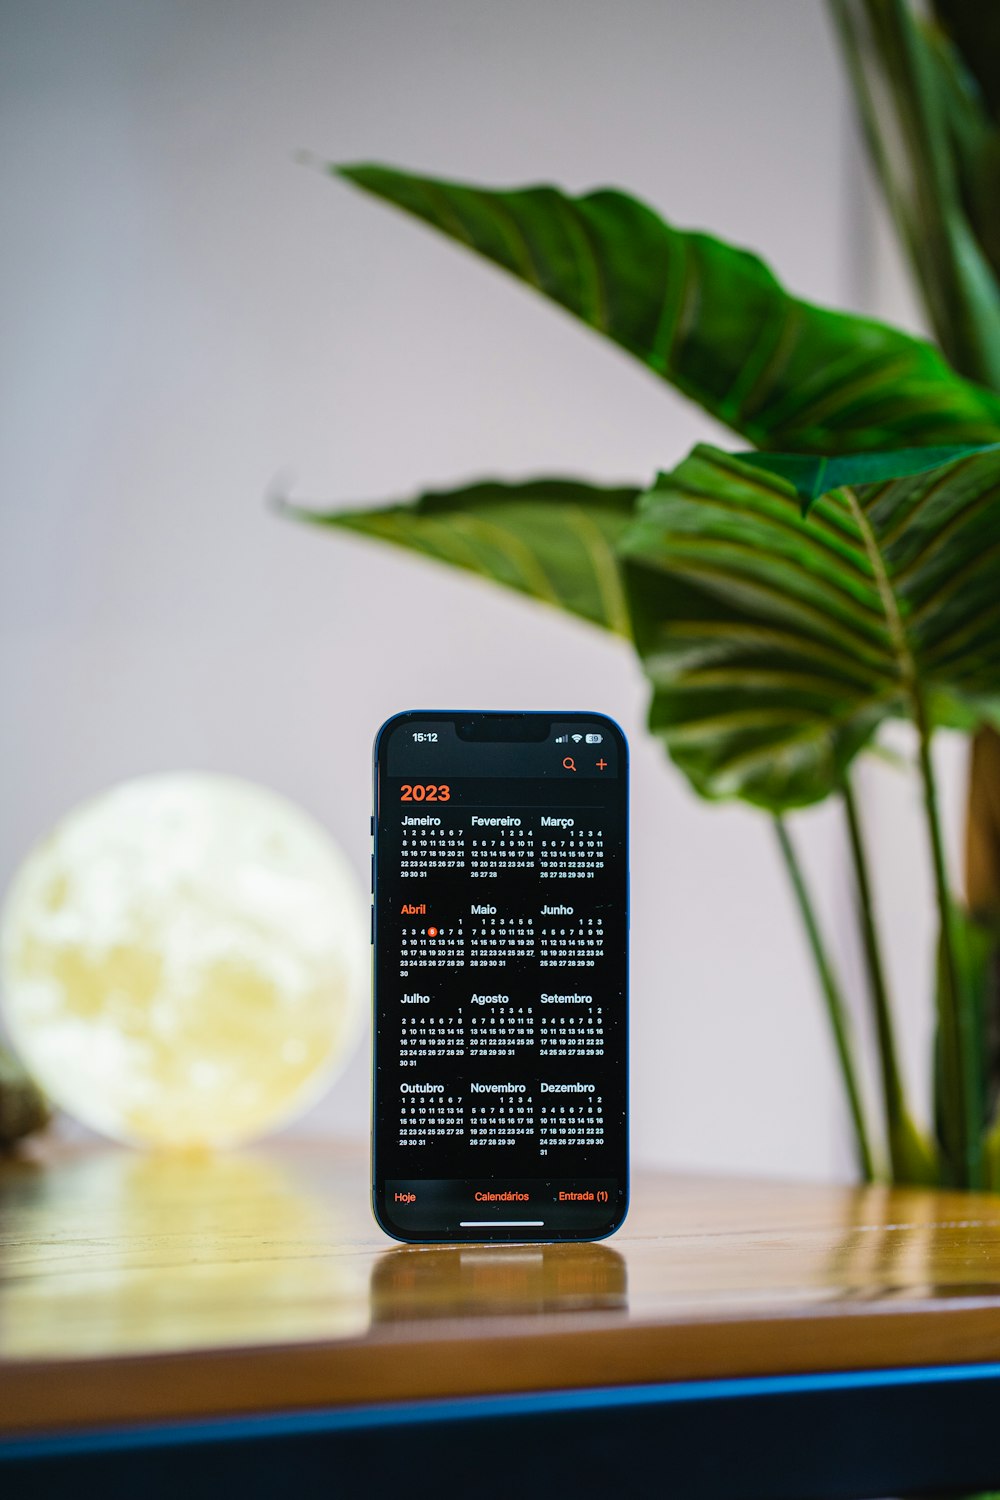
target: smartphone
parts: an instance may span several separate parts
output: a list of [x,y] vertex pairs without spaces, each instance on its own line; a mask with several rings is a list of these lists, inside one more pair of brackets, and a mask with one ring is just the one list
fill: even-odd
[[628,936],[628,750],[621,728],[602,713],[408,711],[383,723],[375,740],[373,838],[373,1208],[381,1228],[401,1242],[547,1242],[601,1239],[621,1227],[628,1205],[627,998]]

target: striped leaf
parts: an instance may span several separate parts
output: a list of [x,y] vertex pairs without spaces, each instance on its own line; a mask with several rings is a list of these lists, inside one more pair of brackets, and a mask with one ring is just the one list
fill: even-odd
[[616,547],[634,511],[638,488],[603,488],[560,478],[515,483],[485,482],[447,492],[423,494],[411,502],[373,509],[321,512],[285,507],[301,519],[349,530],[386,541],[480,575],[628,637],[630,625]]
[[736,455],[745,463],[787,480],[794,486],[805,514],[820,496],[844,485],[858,486],[925,472],[971,455],[1000,449],[1000,444],[961,445],[944,448],[920,448],[827,457],[807,455],[764,453],[753,451]]
[[707,235],[677,230],[636,199],[608,189],[575,198],[550,185],[498,191],[411,174],[381,165],[350,165],[330,169],[360,188],[417,217],[506,270],[605,335],[757,447],[790,452],[828,454],[996,441],[1000,427],[1000,397],[958,378],[933,346],[872,320],[817,307],[787,293],[760,258]]
[[1000,454],[985,452],[927,473],[825,495],[804,519],[792,484],[709,447],[701,447],[643,496],[622,546],[636,643],[653,687],[650,724],[697,790],[708,797],[740,797],[774,811],[818,801],[837,786],[849,761],[889,716],[912,717],[922,706],[931,722],[965,726],[985,717],[1000,722]]

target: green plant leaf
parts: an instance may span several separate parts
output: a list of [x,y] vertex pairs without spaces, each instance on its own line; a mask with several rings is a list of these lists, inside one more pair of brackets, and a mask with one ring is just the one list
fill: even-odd
[[1000,8],[983,0],[933,0],[933,11],[948,33],[960,53],[964,65],[975,79],[986,110],[995,119],[1000,121]]
[[[949,209],[953,216],[964,215],[992,273],[987,297],[995,306],[1000,300],[1000,288],[996,279],[1000,271],[1000,205],[996,189],[1000,168],[1000,132],[996,112],[981,87],[985,75],[991,77],[993,99],[998,95],[997,43],[1000,39],[1000,10],[975,2],[985,20],[988,15],[990,36],[978,37],[977,59],[978,77],[970,66],[970,57],[930,22],[920,25],[937,71],[943,123],[953,167],[956,192]],[[955,360],[964,356],[960,347],[951,363],[971,378],[987,378],[992,362],[981,373]],[[965,39],[973,46],[974,23]],[[986,325],[995,331],[995,313]]]
[[1000,453],[986,452],[931,472],[825,495],[804,520],[792,485],[710,447],[701,447],[643,496],[622,544],[636,645],[653,688],[649,724],[697,790],[707,797],[739,797],[775,811],[820,800],[841,783],[847,765],[887,717],[913,717],[918,698],[926,719],[952,725],[1000,715]]
[[957,377],[933,346],[870,319],[820,308],[788,294],[759,257],[704,234],[676,230],[638,200],[618,191],[601,190],[576,198],[548,185],[497,191],[421,176],[382,165],[360,164],[330,168],[338,176],[420,219],[510,272],[633,354],[656,373],[759,448],[823,454],[996,441],[1000,428],[1000,399]]
[[[897,229],[913,264],[936,335],[957,370],[1000,390],[1000,296],[990,255],[999,249],[996,179],[1000,141],[970,73],[959,65],[957,55],[937,28],[922,21],[907,0],[832,0],[869,148]],[[964,7],[954,6],[953,26]]]
[[775,454],[752,451],[735,455],[744,462],[788,481],[794,488],[802,503],[803,514],[807,513],[814,501],[824,494],[846,485],[855,486],[927,472],[971,455],[1000,449],[1000,444],[940,448],[921,448],[829,457],[789,454]]
[[616,546],[631,517],[640,491],[633,487],[601,487],[564,479],[542,479],[510,484],[490,480],[447,492],[428,492],[407,503],[371,509],[319,512],[285,504],[282,508],[299,519],[344,529],[392,543],[477,574],[572,613],[629,638],[631,630]]

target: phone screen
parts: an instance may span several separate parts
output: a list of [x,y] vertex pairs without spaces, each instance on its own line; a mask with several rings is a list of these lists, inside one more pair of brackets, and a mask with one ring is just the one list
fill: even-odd
[[376,738],[373,884],[374,1004],[373,1202],[376,1216],[385,1231],[405,1241],[596,1239],[618,1228],[627,1210],[627,744],[620,728],[604,715],[410,712],[389,719]]

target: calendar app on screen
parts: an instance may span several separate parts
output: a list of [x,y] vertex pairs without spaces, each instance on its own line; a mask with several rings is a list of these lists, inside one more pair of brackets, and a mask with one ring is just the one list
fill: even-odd
[[373,1203],[378,1221],[391,1235],[406,1241],[598,1239],[619,1227],[627,1208],[627,744],[615,722],[595,713],[459,713],[414,711],[390,718],[376,737],[372,924],[374,985]]

